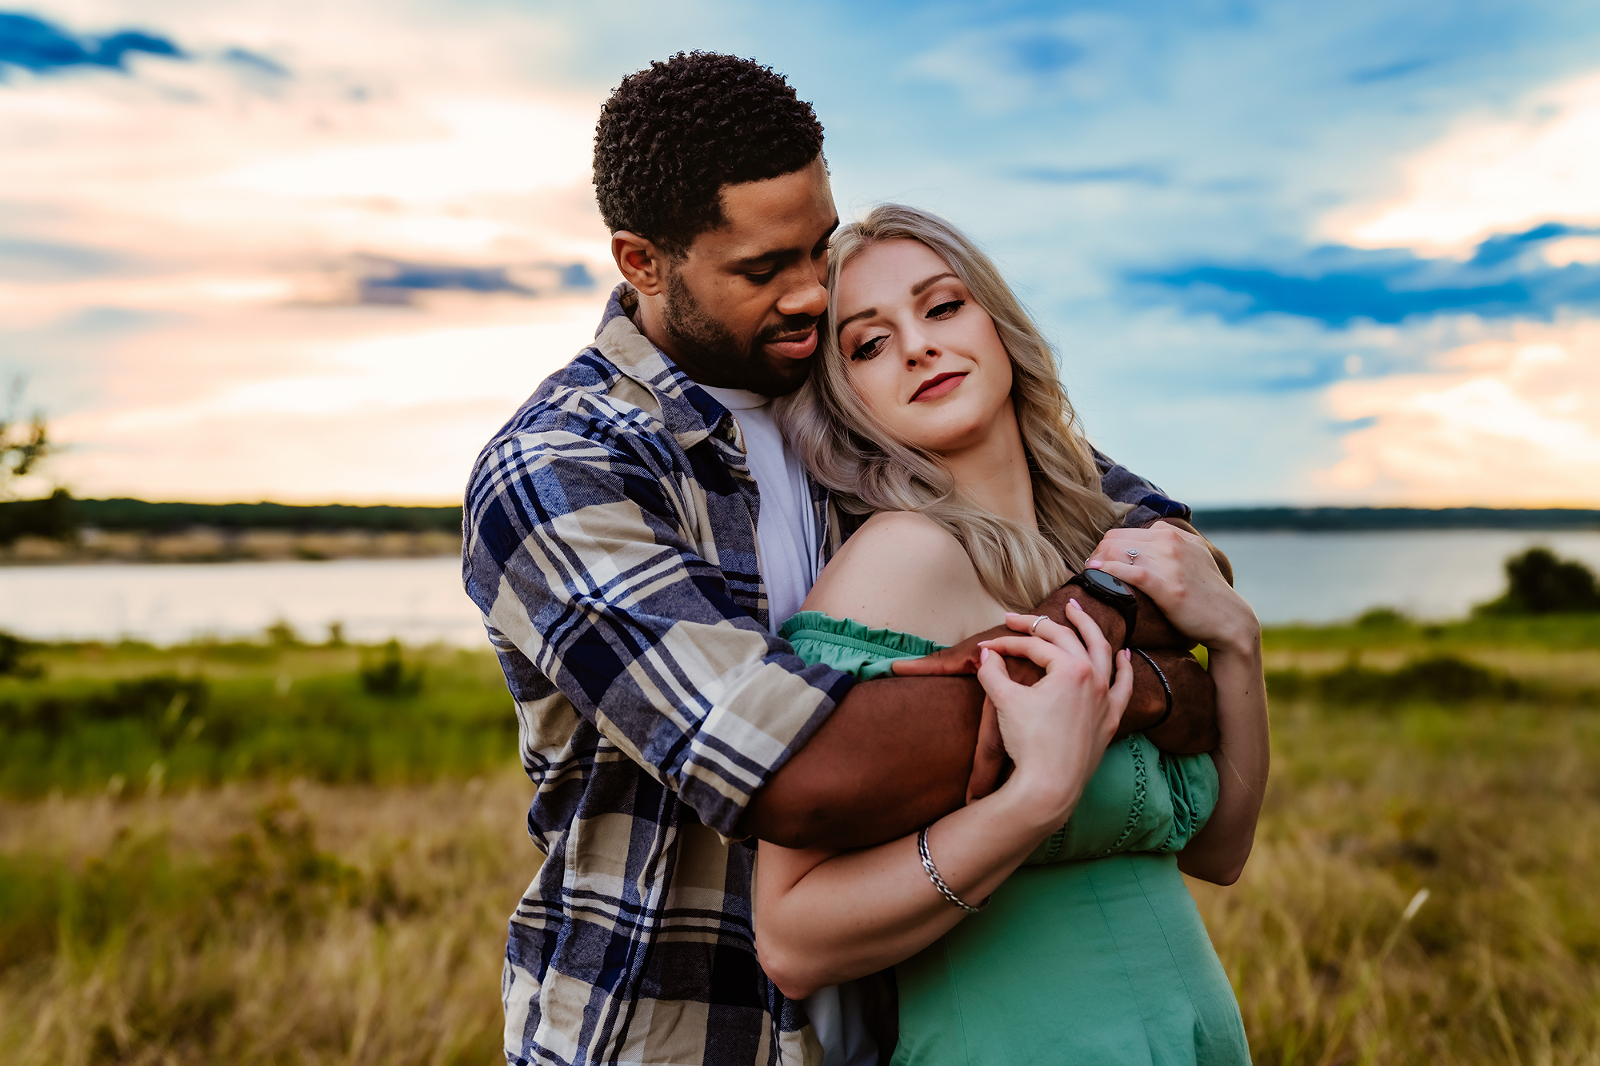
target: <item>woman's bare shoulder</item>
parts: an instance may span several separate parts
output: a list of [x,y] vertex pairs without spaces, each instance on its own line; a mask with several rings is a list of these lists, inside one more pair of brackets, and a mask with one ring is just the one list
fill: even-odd
[[854,620],[869,626],[914,633],[947,645],[998,622],[1004,611],[983,587],[962,544],[943,527],[920,512],[875,513],[844,545],[824,569],[803,607]]
[[911,549],[939,553],[943,558],[952,559],[958,554],[965,560],[965,550],[955,536],[933,519],[918,511],[886,511],[873,514],[842,547],[840,554],[854,550],[865,552]]

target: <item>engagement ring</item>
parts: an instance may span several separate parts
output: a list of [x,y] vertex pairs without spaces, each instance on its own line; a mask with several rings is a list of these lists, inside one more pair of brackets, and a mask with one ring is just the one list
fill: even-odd
[[1135,549],[1126,549],[1127,556],[1131,559],[1136,559],[1140,553]]

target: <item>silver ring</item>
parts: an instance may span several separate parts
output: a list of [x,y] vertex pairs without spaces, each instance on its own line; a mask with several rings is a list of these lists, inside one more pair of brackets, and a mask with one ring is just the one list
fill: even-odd
[[1131,549],[1126,549],[1126,554],[1130,559],[1134,559],[1138,558],[1139,554],[1138,550],[1129,548]]
[[1042,614],[1036,618],[1029,630],[1030,635],[1036,635],[1036,630],[1039,624],[1040,624],[1048,617]]

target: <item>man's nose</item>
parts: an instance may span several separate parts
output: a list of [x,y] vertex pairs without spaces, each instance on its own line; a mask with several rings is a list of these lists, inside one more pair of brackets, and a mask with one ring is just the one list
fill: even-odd
[[825,285],[809,270],[797,271],[796,284],[779,299],[776,309],[785,316],[807,316],[819,319],[827,310],[827,291]]

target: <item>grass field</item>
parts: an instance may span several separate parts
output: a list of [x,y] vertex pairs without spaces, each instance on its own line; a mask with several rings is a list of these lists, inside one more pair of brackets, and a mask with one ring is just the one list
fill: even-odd
[[[521,825],[530,788],[514,764],[515,733],[498,668],[486,653],[307,647],[285,640],[257,645],[54,647],[27,651],[19,675],[0,678],[0,1045],[5,1063],[485,1063],[499,1060],[498,980],[506,917],[540,861]],[[1257,1063],[1600,1063],[1600,617],[1500,619],[1424,628],[1377,616],[1358,626],[1270,631],[1274,732],[1274,774],[1255,854],[1238,886],[1193,888],[1241,1000]]]

